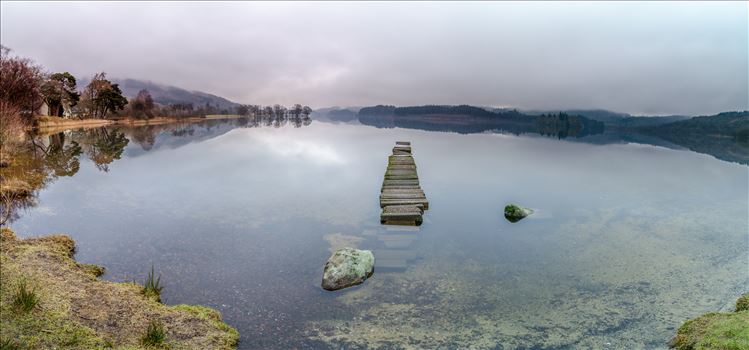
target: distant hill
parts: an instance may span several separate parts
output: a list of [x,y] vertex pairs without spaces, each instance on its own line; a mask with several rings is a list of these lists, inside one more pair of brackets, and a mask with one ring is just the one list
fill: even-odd
[[726,112],[710,116],[701,116],[661,125],[641,127],[634,129],[642,133],[655,136],[697,152],[710,154],[719,159],[745,164],[749,164],[749,110],[740,112]]
[[742,133],[746,133],[749,128],[749,111],[744,111],[740,112],[725,112],[710,116],[701,116],[648,128],[641,128],[644,130],[659,134],[692,134],[732,136]]
[[346,123],[350,122],[357,121],[357,113],[360,107],[349,107],[345,108],[337,107],[332,107],[328,108],[321,108],[314,111],[312,115],[312,118],[323,121],[336,122],[342,122]]
[[523,112],[527,114],[534,115],[546,114],[550,113],[561,112],[572,115],[580,115],[587,118],[603,122],[608,126],[623,127],[630,127],[651,126],[665,124],[677,121],[689,119],[689,116],[680,116],[676,115],[670,116],[634,116],[627,113],[616,112],[600,109],[570,109],[572,110],[548,111],[536,111],[532,110]]
[[[155,102],[164,105],[182,103],[192,103],[195,107],[207,105],[207,103],[220,109],[227,109],[238,106],[239,104],[222,97],[207,93],[198,91],[191,91],[177,87],[168,85],[160,84],[149,81],[133,79],[115,79],[111,80],[119,85],[124,95],[128,98],[134,98],[140,90],[145,89],[149,91]],[[81,88],[86,86],[89,82],[83,79],[77,83]]]
[[600,109],[573,109],[569,110],[549,110],[545,111],[533,110],[525,110],[522,112],[531,115],[536,115],[552,113],[563,112],[569,114],[581,115],[587,118],[600,121],[608,124],[612,124],[616,123],[622,119],[627,118],[632,116],[626,113],[613,112],[611,111]]
[[538,115],[529,115],[513,110],[497,110],[467,105],[452,106],[448,105],[434,105],[399,107],[383,105],[361,108],[358,113],[359,123],[385,128],[392,127],[411,128],[436,131],[451,131],[461,133],[471,133],[501,130],[517,134],[526,133],[534,133],[561,138],[572,137],[580,137],[593,134],[602,133],[604,129],[604,123],[578,115],[571,115],[564,113],[553,113]]

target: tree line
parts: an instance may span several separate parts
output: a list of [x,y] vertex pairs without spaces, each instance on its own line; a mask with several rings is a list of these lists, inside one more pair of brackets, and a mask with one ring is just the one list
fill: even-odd
[[297,104],[287,107],[278,104],[271,106],[249,105],[240,105],[227,109],[222,109],[209,103],[197,106],[191,103],[158,104],[148,90],[141,90],[135,97],[127,99],[117,83],[108,80],[105,72],[96,73],[87,86],[79,91],[76,78],[68,72],[47,73],[43,68],[27,58],[11,55],[10,49],[0,46],[0,116],[5,124],[13,124],[16,129],[33,124],[34,118],[46,103],[47,109],[46,114],[53,116],[83,119],[131,118],[146,119],[160,117],[203,117],[216,114],[233,114],[245,117],[308,118],[312,111],[310,107]]

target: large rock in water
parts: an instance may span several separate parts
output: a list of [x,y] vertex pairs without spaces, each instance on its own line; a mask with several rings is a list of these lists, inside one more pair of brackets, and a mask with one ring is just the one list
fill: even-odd
[[350,248],[342,248],[333,253],[325,264],[322,282],[322,288],[332,291],[341,289],[360,284],[372,275],[374,270],[374,256],[372,252],[368,250],[361,250]]
[[504,211],[504,215],[507,220],[514,223],[524,218],[533,213],[533,209],[522,207],[514,204],[510,204],[505,207]]

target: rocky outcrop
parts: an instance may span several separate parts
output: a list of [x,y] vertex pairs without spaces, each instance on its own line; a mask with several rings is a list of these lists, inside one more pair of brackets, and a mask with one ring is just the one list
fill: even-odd
[[325,264],[322,282],[322,288],[330,291],[342,289],[363,283],[368,278],[373,274],[374,268],[374,256],[370,250],[361,250],[350,248],[342,248],[333,253]]

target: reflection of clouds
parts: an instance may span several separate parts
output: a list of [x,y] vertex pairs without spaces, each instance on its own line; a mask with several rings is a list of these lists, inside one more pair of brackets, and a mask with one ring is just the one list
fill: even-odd
[[326,132],[321,135],[310,130],[302,130],[289,128],[271,129],[254,129],[237,129],[213,140],[219,147],[226,146],[234,147],[238,144],[243,148],[247,147],[248,139],[254,141],[254,146],[261,148],[253,150],[253,154],[261,152],[273,156],[278,156],[284,158],[293,158],[320,165],[342,165],[348,163],[347,157],[333,145],[332,137]]
[[285,157],[293,157],[302,158],[308,161],[324,165],[340,165],[345,163],[344,157],[331,146],[327,145],[321,144],[321,140],[309,140],[311,139],[300,140],[294,139],[287,134],[264,134],[256,135],[256,139],[266,145],[269,151],[277,155]]
[[49,216],[53,216],[57,214],[54,208],[49,206],[38,206],[35,211],[42,215]]

